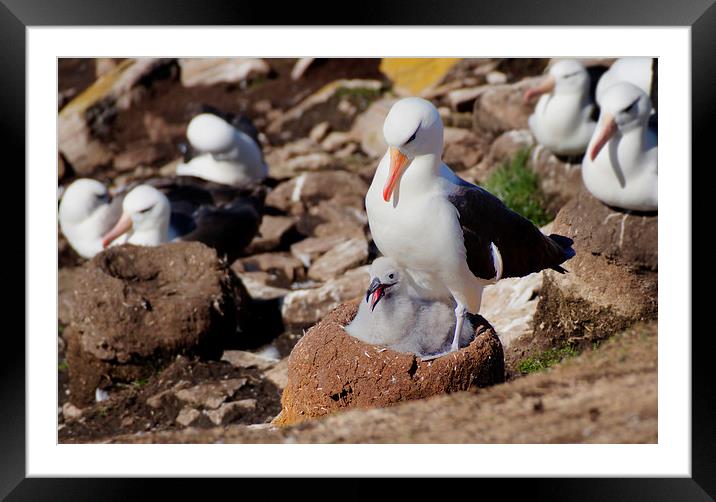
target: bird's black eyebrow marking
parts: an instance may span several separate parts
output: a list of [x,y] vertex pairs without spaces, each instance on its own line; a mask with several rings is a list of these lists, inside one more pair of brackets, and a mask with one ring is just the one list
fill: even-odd
[[422,124],[423,123],[420,123],[415,131],[411,136],[411,137],[403,144],[406,145],[413,141],[416,137],[417,133],[420,128]]
[[150,206],[144,209],[137,211],[140,213],[145,213],[154,207],[153,205]]
[[624,108],[624,111],[628,111],[629,110],[635,105],[636,105],[639,100],[638,96],[631,104]]

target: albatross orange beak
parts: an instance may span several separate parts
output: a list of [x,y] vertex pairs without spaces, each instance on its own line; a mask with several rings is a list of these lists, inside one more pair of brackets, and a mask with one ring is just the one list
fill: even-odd
[[599,153],[616,131],[617,127],[616,123],[611,115],[606,114],[605,116],[604,123],[590,152],[590,158],[593,162]]
[[102,241],[102,245],[105,249],[115,240],[122,235],[129,231],[132,227],[132,220],[130,216],[125,213],[124,212],[115,225],[107,234],[103,236]]
[[390,165],[388,178],[384,187],[383,196],[385,203],[389,201],[394,191],[396,185],[409,161],[408,157],[403,154],[397,147],[390,147]]
[[527,104],[528,103],[537,96],[550,92],[554,89],[555,85],[555,79],[550,75],[545,78],[540,84],[527,90],[524,94],[524,103]]

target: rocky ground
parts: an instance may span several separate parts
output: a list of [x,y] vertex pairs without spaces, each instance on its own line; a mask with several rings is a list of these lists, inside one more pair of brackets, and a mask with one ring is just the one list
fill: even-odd
[[[240,259],[228,264],[212,250],[198,243],[169,244],[152,250],[121,246],[84,262],[59,234],[58,422],[60,442],[656,442],[657,216],[617,213],[581,191],[580,165],[565,163],[535,143],[526,123],[533,105],[524,105],[521,92],[538,79],[549,60],[477,59],[406,68],[376,59],[297,60],[287,59],[140,60],[59,60],[59,192],[77,177],[94,177],[115,186],[173,172],[188,121],[204,103],[249,116],[258,127],[270,173],[268,198],[260,232]],[[446,125],[444,160],[464,178],[489,185],[492,175],[522,152],[536,181],[534,193],[553,232],[573,237],[577,254],[564,275],[548,272],[503,281],[486,290],[481,313],[498,345],[488,344],[492,370],[501,374],[490,378],[455,369],[441,389],[414,393],[414,382],[430,373],[407,360],[401,374],[408,386],[375,408],[363,398],[347,399],[339,385],[335,408],[359,408],[279,428],[283,389],[306,386],[290,375],[289,354],[310,327],[347,311],[334,309],[363,295],[367,284],[367,266],[378,253],[369,235],[363,199],[382,153],[382,122],[390,106],[403,93],[421,94],[437,103]],[[351,352],[338,345],[336,355]]]

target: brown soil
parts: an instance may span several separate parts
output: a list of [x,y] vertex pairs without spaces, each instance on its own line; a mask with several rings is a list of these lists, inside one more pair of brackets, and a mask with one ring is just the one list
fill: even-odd
[[658,442],[657,427],[657,323],[638,324],[596,348],[547,370],[514,381],[473,392],[463,392],[371,410],[354,410],[282,429],[253,430],[241,426],[115,437],[110,441],[120,443],[464,443],[654,443]]
[[[257,401],[256,409],[245,412],[231,423],[252,424],[263,423],[275,416],[280,410],[280,391],[274,384],[264,378],[261,372],[255,369],[236,368],[224,361],[203,361],[182,356],[166,369],[152,376],[147,380],[138,380],[129,384],[116,385],[108,389],[111,397],[106,401],[88,406],[79,420],[65,421],[60,414],[59,442],[66,443],[100,442],[115,435],[169,431],[181,428],[174,422],[184,403],[171,394],[161,400],[161,406],[155,409],[147,404],[147,399],[172,388],[181,381],[188,387],[235,378],[246,378],[247,382],[228,402],[251,398]],[[208,417],[202,416],[191,426],[201,428],[214,427]]]
[[73,403],[81,405],[92,401],[96,388],[110,382],[125,382],[145,377],[157,368],[162,367],[177,354],[201,354],[215,357],[221,354],[222,347],[236,335],[235,328],[242,303],[248,296],[237,295],[233,286],[236,279],[226,265],[219,261],[214,250],[197,242],[179,242],[156,247],[124,245],[108,249],[79,269],[69,307],[71,322],[64,334],[66,342]]
[[[286,110],[325,85],[340,78],[382,78],[378,71],[379,59],[342,59],[320,60],[314,63],[298,82],[289,78],[295,59],[269,59],[273,72],[269,78],[251,81],[245,89],[233,84],[220,84],[208,86],[183,87],[177,82],[179,67],[152,82],[140,105],[118,113],[112,128],[111,142],[118,151],[124,151],[128,146],[145,141],[148,135],[145,117],[159,117],[168,125],[178,127],[179,135],[174,135],[169,142],[155,144],[165,153],[154,161],[153,165],[159,165],[179,155],[175,147],[182,142],[186,124],[198,111],[201,104],[207,104],[228,112],[243,114],[254,120],[263,118],[252,106],[257,102],[269,100],[273,109]],[[333,121],[338,129],[347,129],[350,123],[342,124],[339,120],[342,114],[336,112],[333,102],[333,112],[338,117]],[[272,144],[280,144],[284,141],[278,135],[269,137]],[[304,131],[299,134],[297,129],[292,128],[295,137],[299,137]],[[314,116],[309,124],[316,125]]]

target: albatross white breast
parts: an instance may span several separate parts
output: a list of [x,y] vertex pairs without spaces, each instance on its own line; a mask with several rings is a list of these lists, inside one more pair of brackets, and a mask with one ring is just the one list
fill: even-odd
[[428,298],[454,299],[456,322],[451,350],[457,350],[466,312],[479,313],[483,287],[504,277],[523,276],[547,268],[564,271],[559,265],[574,255],[570,239],[556,235],[546,236],[530,222],[508,208],[497,198],[485,190],[460,179],[441,159],[443,144],[443,126],[437,110],[431,103],[420,98],[405,98],[394,104],[385,120],[383,132],[389,148],[380,163],[366,197],[366,207],[372,236],[382,255],[394,259],[412,278],[421,296]]

